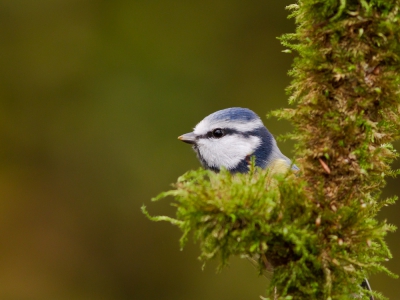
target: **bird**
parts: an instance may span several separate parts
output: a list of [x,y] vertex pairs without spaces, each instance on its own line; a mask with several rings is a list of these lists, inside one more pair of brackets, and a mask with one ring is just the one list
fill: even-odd
[[[248,108],[234,107],[217,111],[207,116],[197,124],[192,132],[181,135],[177,138],[181,141],[191,145],[203,167],[218,173],[223,167],[231,173],[247,173],[249,170],[251,158],[253,155],[255,159],[255,166],[263,169],[270,168],[274,168],[274,171],[286,171],[290,169],[296,172],[300,169],[287,157],[281,152],[274,137],[264,125],[262,121],[258,115]],[[366,278],[361,285],[364,288],[371,291],[369,283]],[[369,300],[375,300],[371,295]]]
[[265,169],[269,167],[273,164],[277,164],[283,167],[290,167],[294,170],[300,170],[297,166],[293,164],[289,158],[282,154],[278,147],[275,139],[265,126],[258,115],[249,109],[245,108],[234,107],[217,111],[204,118],[202,121],[197,124],[192,132],[181,135],[177,138],[186,143],[191,144],[199,159],[203,167],[207,169],[219,172],[222,167],[233,173],[247,173],[249,169],[250,156],[255,156],[255,166]]

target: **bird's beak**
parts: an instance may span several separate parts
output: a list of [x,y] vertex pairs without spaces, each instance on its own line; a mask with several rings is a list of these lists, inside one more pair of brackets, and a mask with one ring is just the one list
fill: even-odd
[[196,136],[192,131],[191,133],[187,133],[182,135],[178,137],[178,139],[186,143],[191,144],[195,144],[196,142]]

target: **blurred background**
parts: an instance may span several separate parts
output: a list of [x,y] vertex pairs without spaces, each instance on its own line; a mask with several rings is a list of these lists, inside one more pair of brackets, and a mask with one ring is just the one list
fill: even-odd
[[[177,136],[187,132],[206,115],[219,109],[235,106],[248,107],[258,113],[276,136],[290,130],[289,123],[263,117],[268,112],[288,105],[284,90],[291,79],[286,75],[294,56],[282,53],[283,48],[276,37],[294,30],[293,20],[288,20],[285,6],[295,1],[235,0],[202,1],[120,0],[109,1],[101,0],[0,0],[0,144],[0,299],[8,300],[65,299],[135,299],[220,300],[259,299],[259,295],[265,295],[266,282],[246,260],[233,259],[230,266],[216,275],[216,263],[210,262],[203,271],[197,246],[191,242],[180,252],[178,240],[181,234],[177,228],[165,223],[150,223],[139,210],[144,203],[152,214],[175,215],[168,199],[154,204],[149,199],[166,190],[183,172],[200,166],[189,146],[178,141]],[[393,299],[400,295],[400,284],[382,274],[371,277],[371,285]],[[400,237],[396,232],[387,238],[395,258],[386,264],[393,272],[400,273]],[[378,216],[400,226],[400,203],[385,210]],[[391,179],[384,196],[399,194],[399,179]],[[292,157],[291,142],[280,143],[281,150]]]

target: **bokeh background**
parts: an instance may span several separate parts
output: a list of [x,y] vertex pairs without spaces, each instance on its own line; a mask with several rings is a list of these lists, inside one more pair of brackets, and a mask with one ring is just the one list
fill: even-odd
[[[282,53],[283,48],[276,37],[294,30],[293,20],[288,20],[284,7],[294,1],[238,0],[199,1],[125,0],[0,0],[0,235],[0,300],[78,299],[132,299],[223,300],[256,299],[265,294],[266,282],[246,260],[233,259],[230,266],[216,275],[216,262],[210,262],[203,271],[197,246],[190,242],[182,252],[179,247],[180,230],[168,224],[150,222],[139,211],[144,203],[152,214],[175,215],[168,199],[157,203],[150,202],[150,198],[168,189],[178,176],[190,169],[199,168],[199,163],[189,146],[178,141],[177,136],[188,131],[207,114],[219,109],[235,106],[249,107],[262,116],[269,129],[276,135],[290,131],[290,124],[276,119],[264,119],[265,113],[288,105],[284,90],[291,80],[287,74],[294,56]],[[380,274],[372,276],[371,282],[374,287],[393,299],[398,299],[400,288],[399,282]],[[400,273],[400,250],[399,233],[387,237],[395,258],[386,264],[392,271]],[[385,209],[379,217],[399,226],[400,203],[393,207]],[[399,194],[399,179],[391,179],[384,196]],[[290,142],[281,143],[282,152],[292,155]]]

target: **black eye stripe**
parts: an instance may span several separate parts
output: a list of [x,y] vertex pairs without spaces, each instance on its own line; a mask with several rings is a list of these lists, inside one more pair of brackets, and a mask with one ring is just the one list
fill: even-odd
[[243,132],[235,129],[229,128],[216,128],[210,131],[205,134],[197,136],[201,139],[206,138],[214,138],[213,135],[213,131],[216,129],[220,129],[224,131],[224,136],[233,135],[239,135],[243,136],[247,138],[251,136],[256,136],[258,135],[260,130],[264,128],[262,127],[249,131]]

